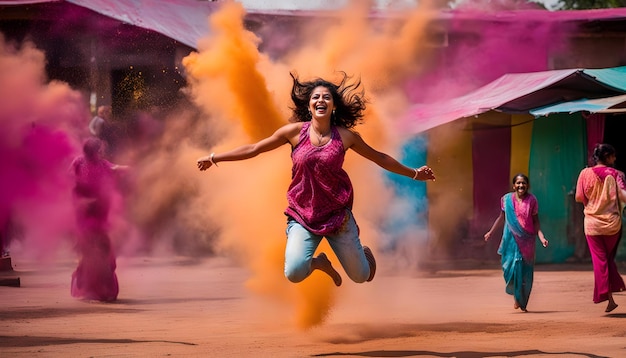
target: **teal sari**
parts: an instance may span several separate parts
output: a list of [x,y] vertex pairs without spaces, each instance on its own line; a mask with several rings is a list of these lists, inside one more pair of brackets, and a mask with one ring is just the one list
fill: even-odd
[[532,288],[534,271],[535,247],[536,233],[530,233],[523,228],[517,218],[514,205],[515,193],[507,193],[504,198],[505,226],[504,224],[503,235],[497,254],[501,255],[501,261],[504,277],[506,284],[506,293],[514,296],[521,309],[526,310]]

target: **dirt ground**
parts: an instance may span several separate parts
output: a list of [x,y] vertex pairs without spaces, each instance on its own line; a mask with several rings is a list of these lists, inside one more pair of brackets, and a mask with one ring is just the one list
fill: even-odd
[[594,305],[591,300],[593,276],[590,265],[537,266],[533,291],[527,313],[514,310],[512,297],[505,294],[502,276],[496,262],[459,270],[445,269],[445,263],[428,272],[413,271],[395,272],[390,269],[389,258],[379,257],[379,269],[374,282],[358,285],[344,279],[344,285],[337,289],[337,300],[325,322],[309,329],[300,329],[289,323],[287,307],[259,296],[247,290],[248,271],[223,258],[196,260],[179,257],[118,258],[119,300],[114,303],[85,302],[71,298],[69,292],[70,276],[76,264],[73,258],[59,259],[46,265],[33,259],[23,259],[13,254],[14,272],[0,272],[0,277],[19,276],[21,287],[0,287],[0,357],[338,357],[342,356],[377,357],[626,357],[626,293],[616,294],[616,300],[620,307],[608,314],[604,312],[605,304]]

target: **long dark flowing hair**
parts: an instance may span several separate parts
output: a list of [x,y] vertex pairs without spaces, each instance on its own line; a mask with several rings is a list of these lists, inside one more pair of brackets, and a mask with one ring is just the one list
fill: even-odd
[[351,82],[352,78],[348,76],[345,72],[340,72],[343,76],[342,80],[337,84],[318,78],[310,81],[302,82],[298,80],[297,74],[290,73],[293,80],[293,84],[291,95],[294,107],[290,108],[293,112],[294,119],[299,122],[306,122],[311,120],[311,114],[309,110],[309,103],[313,90],[317,87],[322,86],[326,88],[331,92],[335,106],[334,114],[331,117],[331,125],[347,128],[351,128],[355,126],[363,120],[363,113],[366,107],[367,99],[366,101],[360,79]]

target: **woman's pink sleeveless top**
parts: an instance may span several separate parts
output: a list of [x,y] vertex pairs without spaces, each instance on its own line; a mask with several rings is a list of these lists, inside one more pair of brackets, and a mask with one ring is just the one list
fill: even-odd
[[292,151],[292,181],[287,192],[288,206],[284,213],[293,218],[310,231],[319,235],[326,235],[334,233],[342,226],[346,213],[346,209],[352,209],[353,201],[353,188],[347,173],[342,169],[345,153],[341,137],[336,127],[331,127],[331,139],[325,145],[317,147],[310,142],[309,132],[310,122],[304,122],[300,134],[299,141]]

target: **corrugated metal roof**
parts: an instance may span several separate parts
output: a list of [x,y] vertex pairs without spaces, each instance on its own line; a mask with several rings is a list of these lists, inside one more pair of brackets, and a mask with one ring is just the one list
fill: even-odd
[[[208,1],[186,0],[65,0],[65,2],[74,4],[120,21],[129,24],[157,32],[188,46],[196,49],[199,39],[209,34],[209,16],[218,9],[219,3]],[[26,0],[0,1],[0,5],[4,6],[33,4],[51,2],[62,2],[57,0]]]

